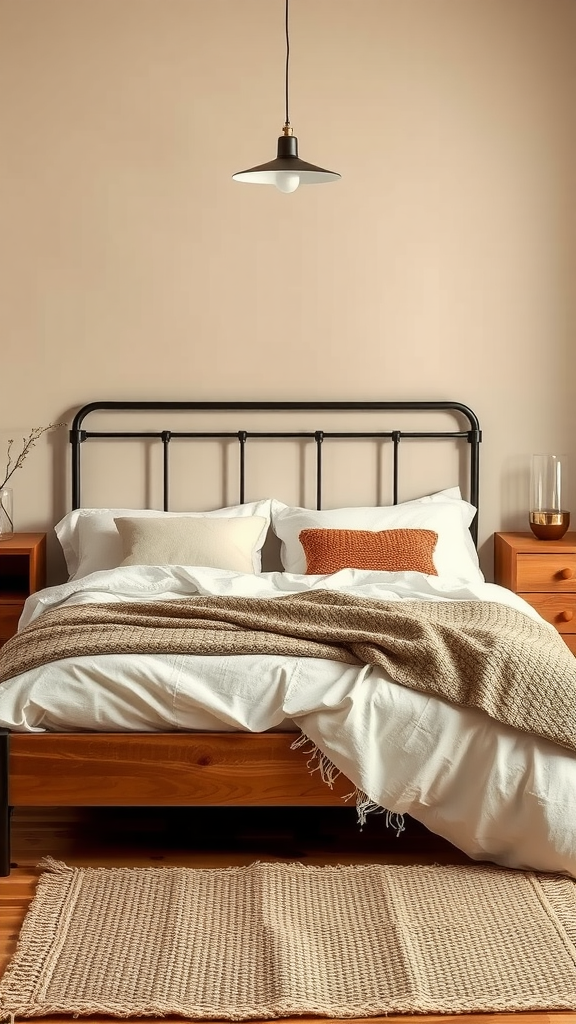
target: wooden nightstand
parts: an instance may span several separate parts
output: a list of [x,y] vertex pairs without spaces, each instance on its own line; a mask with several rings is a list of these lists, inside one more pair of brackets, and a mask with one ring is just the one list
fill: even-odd
[[539,540],[530,532],[511,532],[494,534],[495,582],[520,595],[559,631],[572,652],[576,655],[576,533],[568,533],[560,540]]
[[46,586],[46,533],[16,533],[10,537],[0,541],[0,647],[15,633],[25,600],[31,593]]

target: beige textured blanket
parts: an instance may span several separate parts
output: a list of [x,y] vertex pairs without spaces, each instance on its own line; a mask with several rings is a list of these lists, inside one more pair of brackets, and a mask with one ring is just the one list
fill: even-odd
[[398,683],[465,705],[480,708],[496,720],[537,735],[576,751],[576,660],[553,627],[497,602],[408,600],[388,602],[329,591],[313,591],[271,599],[232,596],[194,597],[165,602],[94,604],[73,606],[49,611],[10,640],[0,651],[0,682],[50,661],[77,656],[136,653],[182,653],[194,655],[265,654],[311,657],[381,666]]

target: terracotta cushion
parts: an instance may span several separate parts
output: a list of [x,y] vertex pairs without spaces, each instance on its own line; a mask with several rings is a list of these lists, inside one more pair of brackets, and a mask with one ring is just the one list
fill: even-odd
[[392,529],[380,531],[342,529],[310,529],[300,531],[299,538],[305,553],[307,565],[306,574],[330,574],[345,568],[392,571],[415,571],[431,575],[438,575],[432,558],[438,535],[435,531],[423,529]]

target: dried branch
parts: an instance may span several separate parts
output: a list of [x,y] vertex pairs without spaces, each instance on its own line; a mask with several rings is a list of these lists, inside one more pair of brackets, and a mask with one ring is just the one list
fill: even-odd
[[51,429],[65,426],[65,423],[51,423],[46,426],[33,428],[27,437],[22,438],[22,448],[17,456],[13,456],[12,451],[14,439],[9,439],[7,449],[7,459],[6,470],[4,478],[0,484],[0,491],[4,488],[9,480],[17,469],[21,468],[26,458],[42,434]]

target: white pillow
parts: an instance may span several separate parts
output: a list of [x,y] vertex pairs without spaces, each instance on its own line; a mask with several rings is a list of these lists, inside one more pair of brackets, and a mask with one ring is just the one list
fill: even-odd
[[70,579],[79,579],[93,572],[117,567],[123,559],[122,543],[114,521],[116,517],[139,517],[172,518],[179,517],[210,518],[214,517],[231,518],[250,516],[261,516],[265,521],[254,549],[253,568],[254,573],[261,573],[261,550],[266,538],[271,516],[271,499],[258,501],[202,513],[185,512],[181,513],[163,512],[156,510],[82,508],[71,511],[55,526],[55,531],[63,550]]
[[302,574],[306,572],[306,560],[304,550],[299,540],[300,531],[306,528],[379,530],[405,528],[434,530],[439,536],[432,559],[439,576],[458,577],[470,582],[484,582],[484,577],[479,566],[478,557],[468,527],[475,513],[474,507],[460,498],[458,488],[392,506],[372,507],[354,507],[321,511],[287,506],[276,499],[272,500],[272,527],[281,542],[281,558],[283,567],[288,572]]
[[469,529],[477,510],[475,506],[462,498],[459,486],[455,486],[418,499],[414,499],[417,503],[453,501],[460,510],[465,528],[463,536],[463,541],[470,559],[476,568],[478,579],[485,580],[480,568],[477,549]]
[[469,502],[463,499],[461,493],[459,486],[455,486],[406,502],[393,507],[402,507],[416,503],[418,504],[431,502],[438,503],[442,503],[447,501],[456,503],[460,509],[465,526],[469,527],[477,511],[476,507]]
[[177,565],[200,566],[227,569],[243,573],[254,573],[254,553],[266,521],[262,516],[224,517],[178,517],[116,517],[114,521],[121,539],[124,556],[121,565]]

